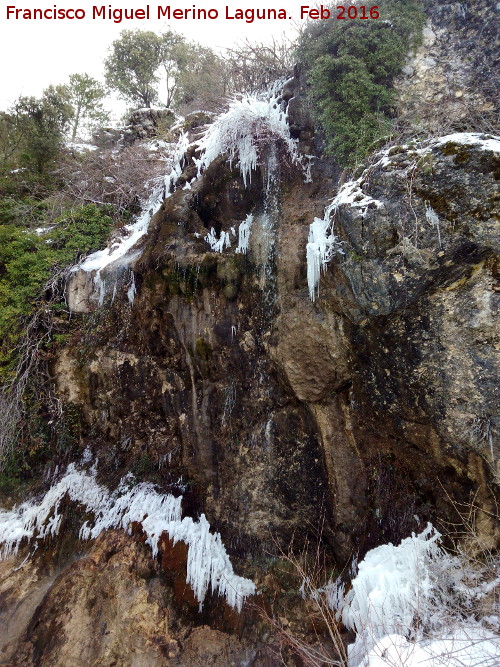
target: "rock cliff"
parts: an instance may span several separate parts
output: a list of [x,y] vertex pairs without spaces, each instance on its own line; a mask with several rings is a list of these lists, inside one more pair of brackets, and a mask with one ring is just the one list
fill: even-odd
[[[221,155],[195,180],[197,151],[191,148],[173,194],[164,200],[100,308],[92,293],[92,276],[77,272],[68,283],[68,299],[76,312],[64,324],[72,342],[58,352],[51,371],[66,413],[78,416],[78,436],[70,456],[77,459],[87,447],[98,462],[98,479],[113,490],[129,471],[167,493],[183,491],[185,514],[197,517],[203,512],[222,539],[238,572],[255,580],[266,598],[286,596],[286,584],[270,573],[272,556],[317,538],[339,565],[383,542],[400,540],[425,521],[456,521],[456,507],[475,498],[479,536],[487,549],[499,548],[500,530],[494,515],[500,475],[498,376],[499,207],[500,142],[487,134],[456,134],[393,146],[376,155],[337,191],[338,173],[323,157],[296,77],[284,89],[292,131],[309,163],[310,177],[291,160],[281,139],[268,137],[247,185],[237,167]],[[1,565],[5,624],[0,665],[276,665],[262,615],[252,606],[239,616],[214,595],[201,612],[185,580],[186,550],[163,541],[158,559],[153,559],[139,525],[128,536],[118,530],[105,532],[92,544],[77,541],[81,510],[68,502],[66,538],[56,540],[18,570],[26,553]],[[403,105],[436,99],[436,77],[447,81],[446,98],[461,119],[463,98],[490,112],[490,78],[472,61],[463,65],[472,29],[455,4],[431,9],[422,52],[412,55],[401,83]],[[331,216],[339,250],[322,273],[315,302],[311,300],[307,282],[306,247],[310,225],[336,194],[338,202]],[[248,253],[236,251],[236,228],[252,215]],[[212,231],[219,240],[225,232],[233,245],[217,253],[205,238]],[[449,29],[458,45],[452,61],[443,57]],[[488,35],[485,2],[476,7]],[[457,25],[443,17],[447,7]],[[469,77],[480,71],[474,88]]]

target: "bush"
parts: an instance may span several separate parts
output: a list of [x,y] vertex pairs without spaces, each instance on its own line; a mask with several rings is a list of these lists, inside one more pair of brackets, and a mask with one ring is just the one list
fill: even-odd
[[[0,338],[2,342],[0,348],[0,380],[5,381],[17,357],[15,347],[22,332],[23,319],[31,314],[37,306],[37,300],[42,296],[45,284],[54,271],[74,263],[83,255],[101,248],[109,233],[112,223],[110,207],[93,205],[78,206],[55,220],[51,228],[40,234],[19,226],[19,219],[9,219],[9,211],[14,213],[22,209],[22,202],[12,201],[1,209],[2,220],[8,220],[8,224],[0,224]],[[41,218],[41,226],[45,218]]]
[[299,56],[305,65],[309,84],[309,94],[317,121],[325,133],[327,152],[337,158],[342,164],[351,165],[363,159],[372,143],[390,132],[392,118],[394,114],[393,101],[393,80],[403,65],[405,56],[411,46],[415,46],[420,38],[425,19],[420,0],[386,0],[380,8],[380,19],[370,20],[359,19],[344,21],[336,20],[311,22],[300,37]]

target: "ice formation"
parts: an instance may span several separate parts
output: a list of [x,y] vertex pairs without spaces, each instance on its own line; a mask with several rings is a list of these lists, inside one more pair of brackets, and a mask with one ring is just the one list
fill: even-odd
[[[133,271],[131,271],[131,277],[129,285],[127,292],[127,297],[130,304],[133,305],[135,300],[136,289],[135,278]],[[116,290],[116,286],[115,284],[115,288]]]
[[225,247],[231,247],[231,245],[229,233],[222,230],[218,239],[215,229],[211,228],[210,232],[203,238],[209,245],[212,251],[222,253]]
[[165,531],[175,543],[182,541],[188,546],[186,581],[190,584],[201,607],[209,589],[223,596],[231,607],[241,610],[245,598],[254,594],[256,589],[252,581],[235,574],[219,534],[210,533],[210,525],[203,514],[195,521],[189,517],[181,518],[181,508],[182,496],[176,497],[170,494],[160,495],[151,484],[143,483],[133,486],[133,479],[130,475],[124,478],[115,492],[111,493],[95,480],[95,467],[86,472],[71,464],[62,478],[50,488],[40,502],[26,502],[10,511],[0,510],[0,540],[2,559],[17,553],[21,543],[56,536],[59,532],[63,516],[61,504],[65,497],[82,506],[95,517],[92,523],[87,521],[80,528],[80,538],[84,540],[97,538],[104,530],[115,528],[130,531],[133,522],[141,524],[154,557],[158,554],[158,541]]
[[236,253],[246,254],[248,251],[250,234],[251,228],[253,221],[253,215],[249,214],[240,224],[238,230],[238,246],[236,250]]
[[291,138],[286,113],[278,101],[278,85],[265,93],[246,96],[232,101],[227,112],[221,115],[208,128],[198,144],[202,156],[196,161],[199,172],[213,162],[220,155],[228,153],[230,164],[237,161],[242,175],[245,187],[251,179],[251,173],[258,165],[262,146],[274,140],[281,139],[292,161],[300,163],[295,141]]
[[[348,206],[356,211],[357,215],[364,218],[369,210],[375,208],[382,208],[384,204],[368,195],[363,191],[363,186],[370,172],[379,167],[387,167],[392,164],[390,155],[391,147],[377,153],[378,160],[361,174],[358,179],[346,182],[340,188],[336,196],[326,208],[323,220],[316,218],[311,226],[306,251],[308,285],[311,300],[315,300],[316,293],[320,278],[321,269],[325,270],[328,263],[339,248],[338,242],[333,232],[333,221],[336,211],[342,206]],[[444,136],[428,142],[424,147],[416,149],[406,145],[401,147],[401,151],[407,151],[414,154],[417,158],[427,154],[434,148],[450,143],[474,146],[500,154],[500,139],[492,136],[479,133],[457,133]],[[440,248],[442,244],[438,215],[426,205],[426,218],[429,223],[436,227]],[[413,166],[417,165],[416,161]]]
[[341,245],[333,230],[334,218],[337,207],[336,199],[325,209],[324,219],[315,218],[310,228],[306,250],[308,287],[311,300],[314,301],[316,296],[316,291],[320,281],[321,270],[325,271],[328,263],[336,252],[342,253]]
[[411,627],[416,611],[414,602],[419,601],[423,608],[428,606],[426,601],[433,593],[428,564],[430,558],[439,556],[440,549],[436,542],[440,536],[430,525],[420,534],[404,539],[398,547],[388,544],[380,546],[368,552],[358,566],[358,573],[352,582],[352,587],[343,600],[342,620],[346,626],[362,635],[368,627],[370,634],[377,638],[394,633],[404,633]]
[[172,146],[172,153],[170,171],[164,178],[161,184],[154,189],[152,195],[144,205],[141,213],[133,223],[125,226],[125,234],[113,242],[109,247],[93,253],[87,257],[78,265],[73,268],[73,273],[80,270],[93,275],[94,293],[99,305],[103,304],[106,292],[106,284],[101,272],[112,264],[116,266],[127,265],[135,256],[129,252],[147,232],[152,217],[157,212],[165,198],[169,196],[171,186],[175,184],[182,172],[182,164],[189,142],[187,134],[183,133],[175,146]]
[[426,219],[429,223],[432,226],[437,229],[439,247],[441,248],[442,246],[440,230],[440,220],[438,215],[430,205],[427,200],[425,203],[425,213]]
[[336,196],[325,209],[323,220],[316,217],[311,225],[306,250],[308,288],[311,300],[315,301],[317,289],[319,285],[321,270],[326,271],[327,265],[336,253],[343,254],[341,243],[333,230],[334,222],[336,213],[341,206],[347,205],[355,209],[360,217],[365,217],[369,208],[382,208],[384,203],[365,194],[362,189],[366,176],[367,170],[358,179],[347,182],[341,186]]
[[456,611],[459,606],[465,612],[472,608],[472,601],[479,599],[499,584],[500,579],[481,585],[471,585],[472,573],[465,571],[463,562],[459,558],[447,555],[440,545],[440,534],[429,524],[423,532],[405,539],[397,546],[386,544],[369,551],[359,565],[350,590],[345,595],[342,586],[333,586],[328,599],[337,610],[337,616],[350,629],[356,631],[356,641],[348,647],[349,667],[385,667],[397,665],[408,667],[423,666],[471,667],[480,664],[486,667],[495,667],[500,651],[500,637],[484,627],[476,619],[467,619]]
[[398,634],[386,636],[376,643],[360,664],[361,667],[498,667],[500,652],[500,638],[488,630],[478,625],[473,625],[467,628],[451,630],[446,636],[425,642],[415,643]]

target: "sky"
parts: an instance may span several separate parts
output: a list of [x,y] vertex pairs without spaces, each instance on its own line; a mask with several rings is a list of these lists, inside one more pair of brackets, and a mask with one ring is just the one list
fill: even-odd
[[[0,109],[5,110],[21,95],[38,95],[50,84],[64,83],[70,74],[85,72],[98,79],[103,80],[103,63],[111,44],[124,29],[141,29],[159,32],[169,27],[190,39],[211,47],[226,48],[247,38],[253,41],[264,41],[284,33],[293,34],[303,22],[300,18],[300,7],[305,0],[200,0],[196,3],[179,0],[171,0],[171,10],[192,8],[217,9],[220,17],[215,20],[195,20],[189,19],[173,20],[157,19],[157,6],[166,7],[164,2],[150,4],[151,20],[124,20],[120,23],[98,18],[92,19],[92,3],[88,0],[4,0],[0,12],[0,59],[1,67],[0,90]],[[51,9],[55,6],[59,9],[80,8],[85,10],[86,18],[82,20],[7,19],[7,6],[23,9]],[[230,16],[234,16],[237,9],[253,9],[284,8],[289,18],[281,20],[256,20],[252,23],[226,18],[226,5]],[[144,9],[148,4],[139,0],[120,0],[104,6],[116,9]]]

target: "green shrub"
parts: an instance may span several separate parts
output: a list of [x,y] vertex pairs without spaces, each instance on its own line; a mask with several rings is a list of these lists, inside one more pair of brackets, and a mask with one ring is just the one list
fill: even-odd
[[[36,308],[46,282],[55,270],[75,263],[81,256],[98,249],[103,246],[109,234],[112,223],[110,215],[112,207],[91,204],[76,207],[54,221],[51,230],[42,235],[15,225],[16,219],[7,217],[7,206],[0,210],[3,220],[8,220],[10,224],[0,224],[0,380],[5,381],[17,357],[15,349],[23,330],[23,320]],[[17,211],[15,204],[11,202],[10,207],[13,212]],[[40,225],[44,226],[42,217]]]
[[328,153],[336,157],[342,165],[351,165],[364,158],[370,145],[381,137],[389,133],[394,112],[393,80],[403,65],[406,53],[419,42],[425,19],[420,0],[380,0],[380,19],[331,20],[315,21],[308,24],[300,39],[299,55],[305,66],[309,87],[309,94],[317,121],[324,131]]

